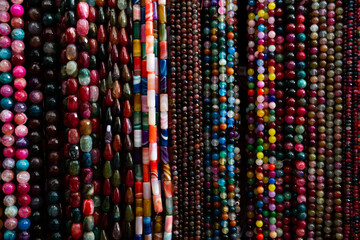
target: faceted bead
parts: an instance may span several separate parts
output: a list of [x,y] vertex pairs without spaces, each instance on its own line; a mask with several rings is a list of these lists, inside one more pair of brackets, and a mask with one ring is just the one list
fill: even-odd
[[134,219],[134,215],[133,210],[131,205],[127,205],[125,209],[125,220],[128,222],[132,222]]
[[121,151],[122,147],[122,143],[121,138],[119,134],[116,134],[114,137],[112,146],[113,146],[114,151],[119,152]]
[[115,170],[112,179],[111,177],[111,182],[114,187],[119,187],[121,183],[121,179],[119,170]]
[[124,64],[127,64],[128,63],[130,59],[128,51],[126,47],[124,45],[121,49],[120,56],[120,62]]
[[123,93],[124,97],[126,100],[130,100],[132,96],[132,92],[131,89],[130,84],[129,82],[125,82],[123,86]]
[[129,118],[125,118],[123,122],[123,127],[122,125],[123,132],[127,135],[129,135],[132,131],[132,127],[131,122]]
[[127,187],[132,187],[134,184],[134,175],[132,170],[128,170],[126,176],[126,180],[125,180],[126,182],[125,183]]
[[119,206],[120,205],[115,205],[112,212],[112,217],[114,221],[119,221],[121,216],[121,212]]
[[126,189],[125,196],[125,203],[127,204],[131,204],[129,205],[133,204],[134,200],[134,195],[133,191],[131,187],[129,187]]
[[111,162],[109,161],[105,161],[103,172],[103,174],[104,178],[109,179],[112,177],[112,171]]
[[115,99],[119,99],[122,95],[122,91],[121,86],[119,82],[119,81],[116,80],[113,85],[112,94],[112,95]]
[[[97,38],[100,43],[105,43],[107,39],[106,33],[106,29],[105,29],[104,25],[100,25],[97,32]],[[111,34],[110,36],[110,41],[111,39]]]
[[126,31],[125,28],[121,28],[120,31],[120,41],[119,43],[123,46],[127,46],[129,42],[129,39]]
[[121,200],[121,195],[119,189],[120,188],[115,188],[112,195],[112,202],[115,204],[119,204]]
[[120,44],[119,43],[119,38],[118,40],[119,35],[117,30],[116,27],[111,27],[110,31],[110,35],[109,39],[111,44],[114,45]]
[[132,115],[132,111],[130,103],[129,99],[128,101],[127,99],[124,103],[123,112],[123,116],[126,118],[130,118]]
[[110,196],[111,194],[111,184],[109,179],[105,179],[103,185],[103,194],[106,196]]
[[105,197],[103,200],[102,205],[102,211],[105,212],[109,212],[110,210],[110,206],[111,206],[110,202],[110,198],[109,197]]
[[121,230],[120,226],[118,222],[117,221],[114,225],[112,232],[112,236],[114,240],[120,240],[122,236],[121,231]]

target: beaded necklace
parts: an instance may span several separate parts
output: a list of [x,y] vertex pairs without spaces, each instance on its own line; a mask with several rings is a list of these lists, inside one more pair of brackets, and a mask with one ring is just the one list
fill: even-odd
[[[80,153],[79,144],[80,138],[78,128],[80,120],[78,115],[79,103],[77,92],[79,87],[78,76],[78,66],[76,61],[78,56],[78,47],[75,45],[77,41],[78,32],[75,28],[77,23],[77,20],[75,16],[76,6],[74,2],[63,2],[61,8],[67,17],[62,18],[61,24],[64,28],[62,32],[61,41],[62,48],[61,57],[61,62],[63,65],[61,70],[62,84],[62,93],[64,97],[63,101],[65,102],[64,111],[64,121],[66,137],[65,138],[64,155],[66,159],[67,172],[65,176],[66,192],[66,223],[67,227],[66,236],[70,236],[75,239],[80,239],[83,234],[83,229],[81,221],[81,210],[80,177],[79,179],[80,169]],[[80,48],[81,42],[78,42]],[[82,22],[86,21],[84,18]]]
[[246,237],[250,238],[254,238],[255,214],[255,196],[254,192],[255,184],[255,173],[254,169],[255,157],[255,117],[256,119],[255,107],[255,51],[257,43],[255,41],[255,29],[256,23],[255,19],[256,17],[255,12],[256,8],[255,1],[249,0],[247,9],[248,11],[248,25],[247,29],[248,47],[248,66],[247,70],[248,90],[248,105],[246,110],[247,116],[246,115],[248,126],[246,139],[247,141],[247,146],[246,150],[247,156],[247,195],[248,199],[246,213],[247,211],[247,219],[246,223],[247,227],[246,232]]
[[[26,170],[30,167],[30,174],[31,178],[30,182],[31,188],[29,184],[23,184],[21,190],[22,194],[27,193],[30,195],[32,200],[30,204],[31,210],[31,217],[32,221],[30,230],[33,238],[41,238],[43,235],[42,223],[41,219],[43,214],[42,207],[43,200],[41,195],[43,195],[41,181],[43,167],[42,130],[42,111],[43,95],[41,90],[43,82],[42,69],[41,63],[42,59],[42,43],[41,21],[42,15],[40,11],[40,1],[38,2],[29,1],[27,18],[28,16],[28,25],[27,29],[30,36],[28,44],[31,47],[29,53],[30,57],[26,57],[30,60],[27,66],[28,71],[27,78],[29,82],[27,86],[27,91],[29,94],[30,105],[28,110],[29,116],[28,124],[29,130],[29,161],[26,160],[19,163],[21,170]],[[26,210],[30,212],[30,208]]]
[[133,81],[134,103],[134,151],[135,155],[134,159],[135,167],[135,214],[136,218],[135,223],[135,235],[136,239],[141,239],[143,232],[143,176],[141,160],[142,150],[142,113],[141,109],[142,105],[141,101],[142,87],[141,55],[142,51],[141,40],[141,22],[142,18],[141,13],[141,0],[133,0],[133,49],[132,53],[133,55],[134,70]]
[[275,128],[276,134],[276,162],[275,166],[276,178],[276,194],[275,198],[276,206],[276,232],[278,238],[283,238],[284,216],[284,172],[283,168],[284,154],[284,144],[283,146],[284,134],[283,136],[284,131],[283,127],[284,123],[284,110],[285,106],[284,97],[284,71],[284,63],[283,65],[284,57],[284,48],[283,44],[284,40],[284,27],[283,10],[284,2],[280,0],[281,1],[276,1],[275,18],[276,25],[275,26],[275,30],[276,34],[275,41],[276,44],[274,53],[276,77],[276,89],[275,93],[276,101],[276,105],[275,114],[276,118],[275,122],[276,124]]
[[335,3],[335,22],[335,48],[334,46],[335,54],[335,63],[334,90],[334,98],[335,102],[334,113],[334,159],[335,160],[334,167],[334,217],[335,215],[334,224],[335,228],[333,228],[332,232],[335,236],[336,239],[343,239],[343,218],[342,195],[342,185],[343,180],[342,175],[342,162],[343,158],[342,154],[343,148],[342,138],[343,126],[343,110],[344,106],[342,86],[343,84],[343,76],[342,78],[343,71],[342,66],[343,68],[343,55],[342,51],[343,49],[342,45],[343,41],[343,15],[342,1],[337,0]]
[[49,238],[53,240],[62,238],[61,203],[60,191],[61,187],[60,171],[61,151],[59,135],[60,135],[60,114],[58,110],[60,106],[59,92],[60,88],[56,73],[59,54],[56,47],[57,39],[56,31],[54,26],[57,26],[57,20],[55,16],[58,6],[53,2],[47,0],[43,0],[42,5],[44,12],[42,20],[43,26],[44,49],[44,55],[42,60],[43,66],[43,78],[47,80],[44,85],[44,92],[45,122],[46,126],[45,130],[46,144],[46,151],[45,158],[47,161],[47,186],[48,190],[47,195],[48,209],[47,213],[48,229],[51,230],[47,233]]
[[[118,137],[120,124],[115,124],[119,118],[112,115],[118,110],[115,106],[113,95],[118,96],[120,93],[120,89],[118,84],[114,85],[112,77],[118,73],[114,71],[116,67],[112,52],[117,50],[115,45],[119,43],[118,36],[118,32],[116,26],[116,21],[117,17],[116,12],[116,5],[117,1],[109,0],[107,2],[108,19],[104,19],[106,15],[104,9],[105,2],[100,5],[98,3],[98,29],[97,36],[99,47],[100,69],[99,73],[101,81],[102,105],[102,109],[105,109],[105,114],[103,114],[103,131],[104,133],[102,173],[103,178],[102,193],[103,197],[101,210],[102,214],[102,219],[101,228],[102,228],[101,237],[108,238],[106,236],[119,237],[119,231],[111,232],[109,225],[114,220],[116,226],[120,211],[118,204],[119,200],[116,198],[120,193],[119,187],[120,183],[120,176],[119,167],[120,163],[118,158],[119,154],[120,142]],[[109,212],[113,209],[113,215]],[[108,33],[105,26],[108,26]],[[110,197],[113,193],[113,198]],[[117,141],[115,145],[115,140]]]
[[316,213],[315,236],[321,237],[323,233],[324,201],[325,175],[324,177],[325,169],[325,159],[326,161],[325,152],[326,139],[325,126],[325,109],[326,99],[325,101],[326,93],[326,69],[327,47],[326,43],[327,43],[326,35],[327,37],[326,27],[327,1],[320,1],[319,6],[319,50],[318,73],[317,107],[317,131],[316,133],[318,137],[317,142],[317,162],[316,171],[317,175],[316,194]]
[[308,159],[309,157],[308,166],[308,175],[307,179],[308,181],[307,185],[308,203],[307,205],[308,209],[307,214],[308,212],[307,236],[312,239],[315,235],[316,211],[316,189],[315,191],[316,183],[316,163],[317,157],[316,150],[317,134],[316,129],[317,117],[318,73],[318,51],[319,42],[318,44],[319,16],[319,4],[318,0],[313,0],[311,5],[312,9],[311,14],[312,17],[311,22],[309,38],[310,38],[310,45],[311,47],[309,51],[310,53],[309,72],[310,76],[309,95],[308,113],[307,114],[308,118],[307,123],[308,124],[307,129],[309,131],[308,138],[309,145],[308,150]]
[[210,240],[212,232],[211,225],[212,218],[211,205],[212,186],[211,183],[212,179],[211,154],[211,115],[212,111],[211,106],[211,78],[212,68],[211,64],[212,50],[212,45],[210,37],[211,29],[211,12],[210,14],[211,0],[206,0],[208,1],[204,1],[203,18],[203,44],[204,48],[203,53],[203,58],[204,66],[203,64],[204,82],[203,100],[204,114],[204,154],[205,152],[204,161],[204,180],[205,178],[204,187],[204,197],[205,201],[204,206],[204,227],[206,239]]
[[344,182],[343,186],[344,192],[344,239],[350,239],[351,231],[351,191],[352,193],[351,186],[351,168],[352,156],[351,141],[353,133],[352,132],[352,107],[353,103],[352,98],[352,81],[353,83],[352,75],[353,71],[352,66],[352,54],[353,44],[352,40],[353,36],[353,20],[354,18],[352,12],[354,8],[354,1],[346,1],[344,4],[344,20],[345,24],[344,27],[344,61],[344,72],[345,70],[343,87],[346,102],[345,107],[344,116],[345,129],[343,137],[344,141],[344,173],[343,171],[344,178]]
[[[11,8],[8,2],[4,2],[2,10],[7,12],[10,8],[11,15],[5,14],[3,21],[3,36],[5,36],[2,46],[4,50],[2,56],[2,60],[5,60],[1,75],[2,89],[2,95],[1,106],[3,110],[1,114],[3,123],[2,130],[3,133],[2,142],[4,146],[3,153],[5,159],[2,164],[4,168],[1,179],[5,182],[2,187],[5,196],[3,201],[5,206],[4,212],[6,217],[4,223],[6,230],[3,236],[4,239],[14,239],[17,235],[15,231],[16,227],[20,232],[18,237],[23,238],[27,238],[31,235],[26,231],[30,226],[30,221],[27,217],[29,216],[31,211],[28,206],[31,200],[30,196],[22,190],[27,189],[30,174],[23,167],[29,154],[27,136],[28,130],[26,125],[27,117],[25,113],[27,107],[25,103],[27,96],[25,89],[27,82],[25,79],[26,71],[23,65],[25,61],[24,53],[25,45],[23,41],[25,35],[23,29],[24,25],[24,21],[22,17],[24,13],[24,9],[22,5],[22,1],[12,1]],[[18,183],[17,187],[12,180],[16,177]],[[6,36],[10,34],[11,30],[11,39]],[[19,209],[15,204],[22,206]],[[6,23],[10,21],[11,27]],[[16,168],[16,173],[11,169]],[[13,87],[10,85],[13,80]],[[18,190],[15,197],[15,190]],[[6,60],[11,59],[11,63]],[[10,72],[12,66],[12,76]],[[11,95],[14,94],[12,100]],[[19,220],[15,217],[19,216]],[[15,124],[11,123],[13,120]],[[12,107],[14,112],[11,111]]]

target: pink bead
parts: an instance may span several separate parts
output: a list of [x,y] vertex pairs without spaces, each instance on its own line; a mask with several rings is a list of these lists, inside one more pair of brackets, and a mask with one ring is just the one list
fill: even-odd
[[84,19],[88,18],[89,14],[89,7],[88,3],[84,2],[79,2],[77,5],[77,17],[80,19]]
[[76,27],[78,35],[82,36],[86,36],[88,34],[89,28],[89,24],[87,20],[85,19],[81,19],[77,21],[77,29]]
[[15,123],[18,125],[22,125],[26,123],[27,122],[27,118],[26,114],[22,113],[17,113],[14,118]]
[[42,92],[38,90],[35,90],[31,92],[29,98],[32,103],[37,104],[41,102],[42,102],[43,98],[43,96]]
[[26,74],[26,69],[22,66],[17,66],[13,68],[13,74],[15,78],[24,78]]
[[3,149],[3,154],[5,158],[13,158],[15,155],[15,149],[12,145],[11,147],[7,147]]
[[12,96],[13,92],[13,90],[11,86],[9,85],[3,85],[0,89],[0,94],[4,97],[8,97]]
[[4,193],[8,195],[11,194],[15,191],[15,184],[11,182],[7,182],[3,184],[2,189]]
[[4,223],[5,228],[9,230],[14,230],[17,226],[18,222],[16,218],[7,218]]
[[27,158],[29,154],[28,149],[16,149],[16,157],[21,160],[21,159],[25,159]]
[[[300,161],[296,162],[296,168],[300,170],[304,170],[306,166],[306,165],[304,161]],[[297,149],[298,145],[299,144],[301,143],[297,143],[295,146],[295,149]],[[302,147],[303,149],[303,146]]]
[[13,118],[14,117],[12,112],[8,110],[3,110],[0,114],[0,118],[2,122],[7,123],[7,122],[11,122]]
[[[9,48],[11,45],[11,39],[7,36],[1,36],[0,39],[0,47],[3,48]],[[1,23],[0,25],[1,27]]]
[[21,102],[25,102],[27,98],[27,94],[26,91],[22,90],[19,90],[15,92],[14,97],[16,101]]
[[2,144],[7,147],[9,147],[13,145],[15,141],[15,137],[12,135],[4,135],[2,138]]
[[28,218],[31,214],[31,208],[28,206],[23,206],[19,209],[18,213],[21,218]]
[[0,26],[0,34],[4,36],[9,35],[11,31],[10,25],[6,23],[1,23]]
[[11,6],[10,11],[12,15],[16,17],[20,17],[24,14],[24,10],[23,6],[18,4],[15,4]]
[[10,14],[8,12],[4,11],[0,11],[0,21],[3,22],[8,22],[10,19]]
[[16,53],[20,53],[24,52],[25,46],[24,42],[20,40],[14,40],[11,45],[12,50]]
[[15,133],[17,137],[25,137],[28,133],[28,128],[24,125],[18,125],[15,129]]
[[10,1],[14,4],[22,4],[23,2],[23,0],[12,0]]
[[14,132],[14,125],[11,123],[6,123],[2,126],[2,130],[3,134],[7,134],[7,135],[15,133]]
[[3,72],[10,72],[11,70],[11,66],[12,68],[11,62],[7,60],[2,60],[0,63],[0,71]]
[[99,88],[96,86],[90,86],[90,99],[88,99],[92,102],[96,102],[98,100],[99,96]]
[[7,170],[9,169],[5,170],[1,173],[1,178],[4,182],[8,183],[6,182],[11,182],[14,178],[14,174],[12,170]]
[[17,189],[18,193],[23,194],[25,194],[29,192],[30,188],[30,184],[28,183],[22,183],[17,185]]
[[3,0],[1,1],[0,2],[0,10],[3,11],[8,11],[10,6],[8,1]]
[[29,172],[25,171],[22,171],[18,173],[16,179],[17,177],[17,181],[21,184],[24,184],[28,182],[30,180],[30,176]]
[[24,78],[18,78],[14,80],[14,87],[17,89],[22,90],[26,88],[27,82]]

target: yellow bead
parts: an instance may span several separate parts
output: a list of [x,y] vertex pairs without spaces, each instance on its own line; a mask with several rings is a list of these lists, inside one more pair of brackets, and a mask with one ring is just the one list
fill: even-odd
[[263,226],[263,222],[261,220],[257,220],[259,221],[256,221],[256,226],[259,227],[259,228]]
[[267,116],[264,117],[264,122],[269,122],[269,117]]
[[274,184],[269,184],[269,188],[268,186],[269,191],[275,191],[276,188]]
[[270,73],[269,75],[269,79],[273,81],[274,80],[276,79],[276,75],[274,73]]
[[269,139],[270,144],[271,143],[275,143],[276,141],[276,137],[274,136],[270,136]]
[[276,134],[276,130],[272,128],[269,130],[269,135],[274,136]]
[[259,81],[263,81],[265,79],[264,74],[259,74],[258,73],[257,78]]
[[250,129],[251,131],[255,129],[255,125],[253,124],[249,124],[248,127],[249,131]]
[[268,183],[268,179],[269,181],[268,177],[264,177],[263,180],[263,181],[265,184]]
[[257,154],[257,158],[260,159],[262,159],[264,156],[263,152],[258,152]]
[[255,18],[255,14],[254,13],[250,13],[248,16],[249,21],[250,20],[254,20]]
[[270,146],[268,143],[265,143],[263,144],[264,150],[268,150]]
[[220,158],[219,161],[220,166],[221,165],[225,165],[226,163],[226,158]]
[[253,178],[254,177],[254,173],[250,171],[247,172],[247,177],[249,178]]
[[253,74],[254,76],[254,69],[250,68],[248,70],[248,75],[252,76]]
[[264,17],[265,13],[265,11],[263,10],[259,10],[258,13],[259,18],[260,17]]
[[263,45],[259,45],[258,48],[257,48],[259,52],[264,52],[265,48]]
[[276,5],[274,2],[270,2],[268,5],[268,8],[271,10],[275,9]]
[[268,157],[266,155],[263,159],[263,163],[266,163],[264,164],[268,163]]
[[263,117],[265,114],[264,110],[259,110],[258,109],[257,114],[259,117]]
[[266,86],[264,89],[264,94],[268,94],[269,90],[268,86],[267,88]]

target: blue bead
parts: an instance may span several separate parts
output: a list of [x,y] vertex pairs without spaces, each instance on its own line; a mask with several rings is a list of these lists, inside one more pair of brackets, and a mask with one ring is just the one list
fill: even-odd
[[235,157],[235,153],[234,152],[230,152],[227,154],[229,159],[230,157],[231,159]]
[[226,151],[226,146],[227,145],[223,144],[219,146],[219,150],[222,151]]
[[208,63],[209,62],[211,61],[211,57],[207,55],[204,57],[204,61]]
[[226,121],[226,117],[225,116],[227,115],[225,114],[226,115],[220,118],[220,123],[225,123]]
[[0,59],[4,59],[9,60],[11,57],[12,56],[11,51],[9,48],[2,48],[4,49],[0,49]]
[[133,89],[134,93],[140,93],[141,85],[141,76],[139,75],[134,75],[133,78]]
[[218,180],[218,184],[221,186],[224,186],[226,183],[225,179],[221,178]]
[[12,78],[13,79],[11,74],[10,73],[6,73],[4,72],[0,74],[0,82],[4,84],[8,84],[12,82]]
[[264,61],[262,59],[258,59],[257,62],[258,67],[259,66],[263,66],[264,65]]
[[219,119],[213,119],[212,123],[214,124],[212,125],[218,125],[219,123]]
[[275,95],[270,95],[269,97],[269,101],[272,102],[274,102],[276,99]]
[[275,178],[269,178],[269,184],[275,184]]
[[228,172],[228,177],[235,177],[235,172]]
[[226,142],[226,137],[220,137],[219,140],[220,144],[225,144]]
[[228,50],[229,55],[230,54],[234,54],[235,52],[235,48],[233,47],[229,47]]
[[168,146],[168,130],[166,129],[161,129],[161,145],[164,146]]
[[144,234],[146,235],[151,233],[152,229],[151,228],[151,217],[143,217],[144,230]]
[[228,118],[227,122],[228,122],[229,125],[233,125],[235,121],[234,118]]
[[142,2],[139,0],[133,0],[133,4],[140,4]]
[[23,40],[25,35],[25,32],[21,29],[14,29],[11,33],[12,38],[15,40]]
[[10,110],[12,107],[14,103],[12,99],[7,97],[2,99],[1,98],[0,104],[3,109]]
[[234,67],[234,62],[230,61],[228,61],[227,64],[227,66],[231,68]]
[[232,233],[236,233],[237,232],[237,228],[235,227],[231,227],[229,229],[231,234]]
[[158,94],[155,94],[155,107],[157,112],[161,111],[160,110],[160,106],[159,101],[160,103],[159,96]]
[[226,89],[220,89],[219,92],[220,97],[221,96],[225,96],[226,94]]
[[141,23],[144,24],[145,24],[145,7],[141,7]]
[[142,240],[142,235],[135,235],[135,240]]
[[227,83],[224,81],[223,81],[219,83],[219,87],[222,88],[226,88],[227,87]]
[[228,169],[231,173],[232,172],[235,170],[235,166],[233,165],[228,165]]
[[247,78],[249,82],[253,82],[254,80],[254,76],[248,76]]
[[211,113],[212,117],[213,118],[218,118],[219,116],[219,112],[213,112]]
[[215,160],[219,159],[219,154],[217,153],[213,153],[212,155],[212,159]]
[[84,167],[91,167],[92,163],[92,156],[91,152],[83,152],[82,157],[82,162],[81,162]]
[[259,206],[259,208],[263,207],[264,204],[263,201],[260,200],[256,202],[258,203],[256,204],[258,208]]
[[265,30],[265,26],[263,24],[259,24],[258,27],[259,32],[260,31],[264,31]]
[[141,81],[141,94],[143,95],[147,95],[147,78],[142,78]]
[[214,139],[216,139],[220,136],[219,135],[217,132],[213,132],[211,136],[213,140]]
[[18,229],[22,231],[24,231],[28,230],[31,225],[31,221],[27,218],[21,218],[18,222]]
[[160,76],[167,76],[167,60],[163,59],[160,59]]
[[7,230],[6,230],[3,236],[4,238],[4,240],[15,240],[16,238],[16,233],[15,231]]
[[29,164],[28,160],[24,159],[25,160],[18,160],[16,163],[16,169],[19,171],[26,171],[28,169],[29,165]]

